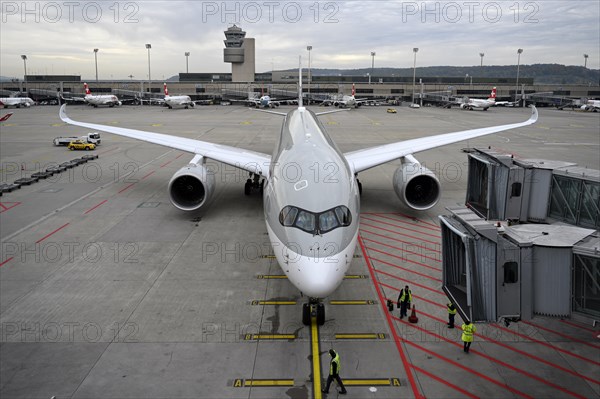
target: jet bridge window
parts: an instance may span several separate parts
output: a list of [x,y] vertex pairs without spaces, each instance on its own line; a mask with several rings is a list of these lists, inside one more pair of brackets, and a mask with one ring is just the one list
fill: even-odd
[[295,227],[314,235],[326,233],[340,227],[350,226],[352,220],[350,210],[344,206],[339,206],[320,213],[315,213],[291,206],[287,206],[282,209],[279,216],[279,220],[282,225],[288,227]]

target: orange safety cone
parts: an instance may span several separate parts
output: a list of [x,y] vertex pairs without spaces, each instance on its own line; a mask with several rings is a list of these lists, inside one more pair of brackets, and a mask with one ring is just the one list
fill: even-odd
[[408,321],[411,323],[416,323],[418,322],[418,318],[416,315],[416,308],[413,304],[411,314],[408,318]]

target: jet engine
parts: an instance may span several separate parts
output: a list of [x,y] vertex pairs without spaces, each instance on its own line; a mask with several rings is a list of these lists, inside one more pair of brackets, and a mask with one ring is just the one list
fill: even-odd
[[177,171],[171,179],[168,186],[168,190],[172,204],[180,210],[189,211],[197,210],[207,203],[214,191],[215,183],[215,178],[214,173],[208,171],[204,164],[193,162]]
[[423,166],[413,157],[409,155],[403,158],[402,165],[394,172],[393,183],[394,189],[399,199],[406,205],[415,210],[427,210],[434,206],[439,200],[441,193],[441,187],[439,181],[433,172]]

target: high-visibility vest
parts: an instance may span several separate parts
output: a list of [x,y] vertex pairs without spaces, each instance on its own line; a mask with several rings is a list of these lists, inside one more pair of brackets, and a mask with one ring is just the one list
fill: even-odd
[[447,309],[449,314],[451,315],[455,315],[457,312],[456,308],[451,304],[447,304]]
[[340,370],[340,360],[339,355],[336,351],[336,353],[335,357],[333,357],[330,363],[330,369],[329,373],[330,375],[334,375],[333,370],[333,365],[335,362],[336,366],[337,373],[339,376]]
[[403,289],[402,292],[402,294],[400,298],[400,302],[405,302],[406,298],[406,294],[408,293],[408,302],[412,302],[412,298],[411,291],[409,290]]
[[475,325],[473,324],[463,324],[461,328],[463,332],[461,337],[464,342],[472,342],[473,340],[473,335],[476,331]]

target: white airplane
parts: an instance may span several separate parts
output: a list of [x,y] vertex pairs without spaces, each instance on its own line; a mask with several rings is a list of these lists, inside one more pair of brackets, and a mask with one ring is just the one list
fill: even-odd
[[595,112],[600,112],[600,100],[588,100],[585,104],[580,107],[581,110]]
[[5,98],[0,98],[0,105],[3,105],[5,109],[6,108],[13,106],[16,108],[25,107],[29,107],[33,105],[35,105],[35,103],[31,98],[27,97],[7,97]]
[[497,91],[496,87],[493,87],[492,91],[488,99],[473,99],[467,98],[461,103],[460,108],[467,110],[471,110],[479,108],[483,109],[485,112],[490,107],[494,106],[497,103],[495,102],[496,96],[496,91]]
[[356,89],[354,83],[352,86],[352,91],[350,96],[344,95],[341,100],[334,100],[333,105],[340,108],[357,108],[361,106],[367,100],[366,98],[358,99],[355,98]]
[[84,83],[85,93],[84,101],[90,105],[94,107],[98,107],[100,105],[107,105],[110,107],[119,106],[123,105],[116,95],[93,95],[91,92],[87,83]]
[[[239,168],[251,174],[244,187],[247,195],[255,188],[262,193],[267,232],[278,262],[290,282],[310,300],[303,305],[302,321],[310,325],[312,315],[316,315],[317,322],[322,325],[325,319],[325,309],[321,300],[334,292],[342,282],[355,253],[359,231],[360,183],[357,178],[358,173],[391,161],[401,160],[402,164],[395,172],[392,184],[400,200],[412,209],[425,210],[435,206],[441,195],[440,183],[435,175],[416,160],[412,154],[445,145],[486,135],[533,124],[539,116],[534,106],[531,117],[524,122],[467,130],[393,143],[345,153],[341,152],[330,137],[315,113],[305,108],[302,103],[302,82],[299,81],[298,107],[288,112],[263,111],[282,115],[284,119],[278,142],[272,155],[234,147],[164,134],[77,121],[68,118],[65,104],[60,109],[60,118],[66,123],[161,145],[194,154],[192,161],[173,175],[168,185],[171,202],[177,208],[184,211],[196,211],[206,205],[214,192],[216,178],[205,166],[207,158]],[[294,167],[294,178],[290,178],[289,167]],[[315,165],[319,165],[320,173],[315,174]]]
[[169,95],[167,86],[167,82],[163,84],[164,90],[165,95],[164,100],[165,105],[170,109],[177,107],[182,107],[186,109],[189,107],[194,107],[195,104],[188,95],[173,96]]

